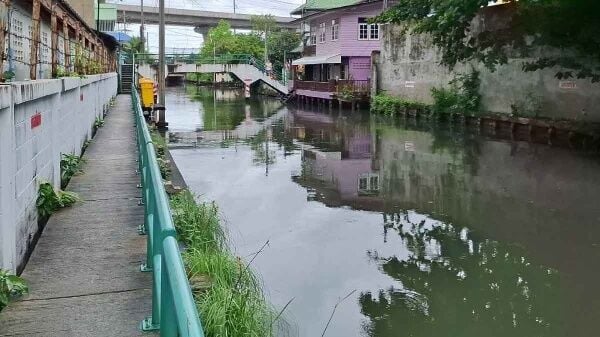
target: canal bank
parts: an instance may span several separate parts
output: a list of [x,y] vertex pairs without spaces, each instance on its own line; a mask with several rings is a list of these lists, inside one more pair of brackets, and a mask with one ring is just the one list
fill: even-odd
[[568,335],[584,336],[598,327],[595,318],[599,312],[597,283],[600,276],[592,266],[600,256],[598,250],[600,213],[592,200],[598,200],[600,163],[595,155],[544,145],[483,137],[455,128],[348,112],[312,111],[285,107],[266,101],[245,101],[235,92],[203,92],[174,89],[167,99],[176,99],[184,109],[172,112],[171,131],[172,155],[189,187],[206,201],[216,201],[232,242],[235,254],[248,261],[268,240],[269,244],[250,264],[263,280],[265,292],[276,308],[294,299],[284,313],[294,336],[320,336],[334,312],[325,336],[395,336],[404,332],[417,336],[448,335],[478,335],[481,330],[492,336]]

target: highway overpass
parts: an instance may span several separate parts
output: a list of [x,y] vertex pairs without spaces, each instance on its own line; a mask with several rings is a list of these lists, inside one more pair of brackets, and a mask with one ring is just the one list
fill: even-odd
[[[194,26],[196,33],[205,34],[209,28],[216,26],[221,19],[227,20],[231,24],[232,28],[239,29],[251,29],[251,15],[247,14],[238,14],[223,12],[218,12],[199,10],[165,8],[165,24],[169,25],[186,26]],[[114,4],[117,10],[117,22],[123,23],[123,15],[127,23],[140,23],[141,15],[139,6],[130,5]],[[144,19],[148,22],[155,24],[159,21],[159,12],[157,7],[152,7],[144,6]],[[297,23],[291,23],[296,18],[273,16],[275,20],[280,27],[286,29],[296,29],[300,27]]]

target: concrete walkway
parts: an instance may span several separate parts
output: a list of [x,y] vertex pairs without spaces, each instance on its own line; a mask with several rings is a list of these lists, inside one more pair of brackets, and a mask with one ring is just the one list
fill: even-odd
[[143,220],[143,208],[137,205],[141,191],[135,187],[140,178],[135,174],[136,166],[134,123],[129,95],[119,95],[104,124],[85,153],[86,163],[83,168],[84,173],[72,179],[67,189],[78,193],[82,201],[70,208],[63,209],[51,217],[22,275],[30,285],[30,294],[19,301],[10,304],[0,315],[0,336],[71,336],[75,337],[100,336],[149,336],[137,330],[139,323],[151,310],[151,274],[138,271],[145,254],[145,237],[137,234],[137,227]]

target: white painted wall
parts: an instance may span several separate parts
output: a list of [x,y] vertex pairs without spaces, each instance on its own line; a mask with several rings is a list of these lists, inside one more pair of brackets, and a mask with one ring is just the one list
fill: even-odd
[[[14,82],[9,85],[0,85],[0,268],[14,271],[22,262],[38,229],[36,202],[38,185],[45,181],[51,182],[55,187],[60,187],[60,159],[62,153],[74,153],[79,155],[84,142],[91,138],[93,125],[96,117],[101,116],[108,108],[110,99],[116,95],[117,87],[117,74],[90,75],[84,78],[69,78],[20,82]],[[41,114],[41,125],[32,129],[31,119],[37,112]]]

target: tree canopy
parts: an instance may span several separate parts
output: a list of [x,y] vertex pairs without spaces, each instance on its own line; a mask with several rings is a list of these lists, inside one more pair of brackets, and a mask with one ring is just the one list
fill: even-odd
[[246,34],[232,32],[231,26],[227,21],[221,20],[216,27],[211,28],[206,36],[206,38],[200,52],[202,57],[212,57],[214,52],[215,55],[232,54],[249,54],[257,58],[261,57],[264,51],[264,48],[262,40],[260,36],[254,33]]
[[201,49],[201,57],[208,58],[214,55],[233,54],[248,54],[258,59],[264,59],[265,49],[265,35],[267,38],[268,59],[273,65],[273,70],[277,73],[281,72],[284,62],[284,54],[290,55],[291,51],[297,47],[300,43],[300,35],[295,32],[284,30],[280,30],[272,16],[268,15],[252,16],[251,20],[253,25],[253,30],[249,33],[233,33],[231,26],[227,21],[221,20],[216,27],[211,28],[208,33]]
[[284,65],[284,56],[288,59],[291,58],[291,51],[299,46],[301,41],[300,35],[297,32],[282,30],[272,33],[268,38],[267,43],[269,51],[269,58],[273,66],[274,71],[279,74]]
[[[600,2],[589,0],[534,0],[504,1],[509,11],[507,25],[490,29],[474,30],[473,19],[491,2],[487,0],[399,0],[397,4],[373,20],[377,22],[403,24],[417,33],[426,33],[432,36],[433,43],[443,51],[441,63],[451,68],[458,63],[473,60],[480,61],[493,70],[496,66],[507,62],[510,54],[516,52],[525,57],[532,57],[533,61],[523,64],[523,71],[531,71],[556,66],[560,68],[556,75],[559,78],[590,78],[594,82],[600,82]],[[559,52],[541,56],[538,49],[542,46],[556,48]]]

